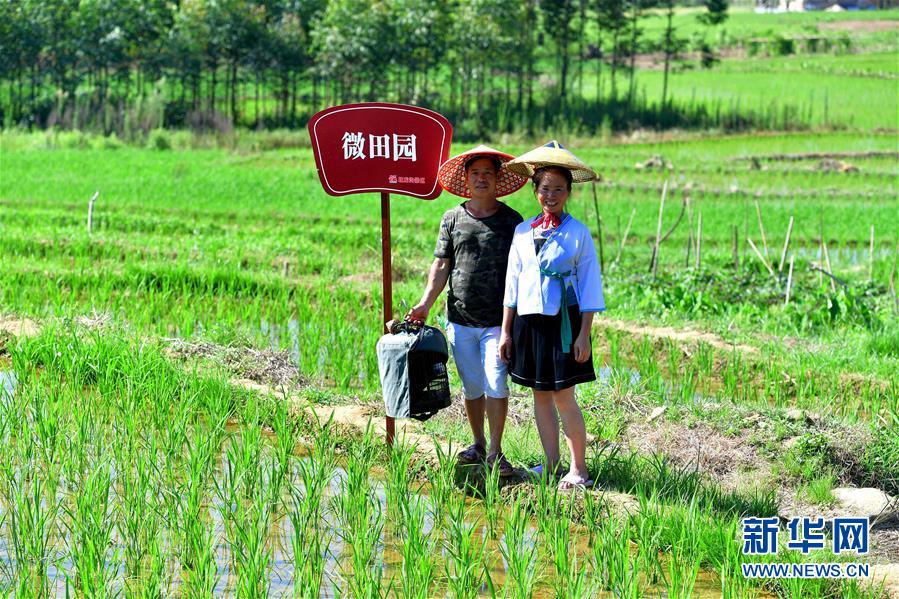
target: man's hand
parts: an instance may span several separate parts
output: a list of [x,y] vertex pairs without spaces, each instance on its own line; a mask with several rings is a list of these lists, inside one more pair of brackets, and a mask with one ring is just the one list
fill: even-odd
[[503,331],[500,336],[498,348],[499,357],[504,363],[508,364],[511,363],[513,346],[511,336],[504,331]]
[[409,310],[405,317],[405,319],[419,325],[424,325],[429,315],[429,306],[423,303],[420,303]]
[[591,343],[589,335],[580,334],[575,341],[573,346],[575,362],[584,363],[590,358],[591,352]]

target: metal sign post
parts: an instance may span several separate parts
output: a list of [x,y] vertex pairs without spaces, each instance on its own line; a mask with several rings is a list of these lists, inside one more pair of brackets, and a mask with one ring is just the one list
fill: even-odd
[[[392,278],[390,212],[390,194],[395,193],[427,200],[436,198],[442,191],[437,180],[438,168],[448,158],[453,129],[445,117],[433,111],[413,106],[384,103],[359,103],[332,107],[315,114],[310,120],[308,126],[319,177],[324,191],[333,197],[363,193],[381,193],[382,277],[384,303],[383,326],[392,319]],[[394,419],[386,416],[386,441],[392,445],[395,431]]]
[[[384,332],[388,333],[387,324],[392,318],[392,268],[391,245],[390,210],[390,198],[389,193],[381,192],[381,201],[382,275],[383,301],[383,312]],[[387,445],[392,447],[395,434],[395,422],[393,417],[385,415],[385,436]]]

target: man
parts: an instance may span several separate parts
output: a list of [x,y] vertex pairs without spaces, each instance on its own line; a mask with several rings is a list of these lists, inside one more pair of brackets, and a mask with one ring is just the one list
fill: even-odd
[[[499,358],[498,347],[503,314],[503,292],[509,252],[515,228],[523,220],[520,214],[496,199],[521,188],[527,182],[525,178],[501,167],[514,157],[482,145],[450,159],[440,167],[438,178],[444,189],[468,200],[446,212],[443,216],[425,291],[419,303],[410,310],[407,319],[424,322],[437,298],[448,282],[447,312],[448,320],[447,335],[463,387],[466,414],[473,434],[473,444],[458,454],[460,463],[485,462],[498,467],[500,476],[506,477],[514,474],[514,470],[502,452],[501,442],[508,409],[507,365]],[[490,431],[489,444],[485,432],[485,415]]]

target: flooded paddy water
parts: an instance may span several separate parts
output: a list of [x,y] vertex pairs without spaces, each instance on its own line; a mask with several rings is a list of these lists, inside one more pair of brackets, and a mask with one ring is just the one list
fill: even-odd
[[[226,500],[229,472],[234,473],[236,449],[247,444],[241,437],[247,426],[229,421],[218,452],[210,486],[196,515],[208,533],[211,594],[223,597],[246,596],[248,553],[241,527],[251,524],[256,507],[267,514],[259,528],[258,565],[264,580],[252,581],[256,592],[273,597],[304,596],[328,597],[357,596],[351,583],[361,573],[354,569],[354,534],[340,505],[341,496],[351,492],[353,474],[329,459],[318,491],[306,489],[302,480],[317,468],[314,448],[298,446],[291,456],[286,481],[278,498],[269,495],[261,504],[244,497],[248,510],[242,523]],[[484,503],[455,491],[458,512],[435,505],[427,483],[409,489],[402,502],[418,502],[422,508],[420,526],[422,559],[428,560],[433,570],[426,590],[403,587],[408,577],[408,524],[390,516],[404,513],[402,507],[392,506],[388,480],[369,476],[363,488],[373,510],[374,550],[363,566],[385,596],[456,596],[448,578],[460,564],[453,564],[455,547],[448,520],[462,513],[461,525],[478,551],[473,555],[484,568],[473,579],[472,595],[490,597],[520,587],[510,563],[510,541],[501,524],[514,515],[500,514],[500,528],[491,532]],[[66,596],[82,588],[78,533],[71,528],[69,508],[63,507],[57,512],[57,526],[45,530],[46,549],[41,580],[31,580],[37,595]],[[181,524],[163,522],[157,520],[159,559],[156,583],[162,596],[195,596],[190,569],[185,566]],[[107,547],[96,557],[104,560],[94,565],[104,570],[102,587],[110,594],[133,595],[151,576],[136,577],[127,573],[126,554],[125,514],[114,514],[122,506],[110,506]],[[558,597],[557,571],[546,543],[540,521],[530,515],[515,548],[531,556],[529,566],[535,569],[530,589],[532,597]],[[17,546],[18,524],[5,518],[0,526],[0,571],[3,575],[2,589],[27,591],[18,577],[26,571],[18,561],[27,559]],[[626,541],[623,568],[631,568],[642,594],[664,596],[666,587],[660,574],[670,558],[658,553],[659,572],[649,575],[638,571],[640,555],[636,546]],[[566,548],[575,567],[583,569],[584,579],[597,576],[588,528],[571,524]],[[721,597],[721,581],[715,573],[695,568],[691,596]],[[59,479],[56,496],[41,494],[44,508],[69,504],[75,491],[70,481]],[[298,518],[298,499],[319,492],[320,510],[307,523]],[[299,587],[300,572],[318,561],[319,592]],[[113,496],[122,497],[126,482],[112,463],[109,472]],[[279,444],[275,432],[249,433],[264,442],[266,453]],[[297,525],[311,526],[305,540],[317,538],[317,543],[299,544]],[[617,596],[600,585],[590,587],[593,596]],[[275,483],[264,474],[258,482],[263,486]]]

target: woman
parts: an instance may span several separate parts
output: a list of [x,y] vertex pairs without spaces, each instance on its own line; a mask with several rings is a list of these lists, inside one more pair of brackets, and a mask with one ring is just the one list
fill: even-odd
[[536,423],[545,455],[545,464],[534,469],[539,476],[545,468],[554,473],[560,468],[559,417],[562,423],[571,459],[570,471],[560,480],[559,489],[592,487],[586,463],[586,431],[583,415],[575,399],[575,384],[596,380],[591,355],[590,333],[594,312],[605,310],[601,276],[593,241],[588,228],[565,211],[573,181],[583,182],[595,179],[597,174],[557,142],[553,141],[506,164],[507,170],[531,176],[542,213],[523,222],[515,230],[507,268],[503,323],[499,346],[500,358],[509,364],[512,381],[533,388]]

